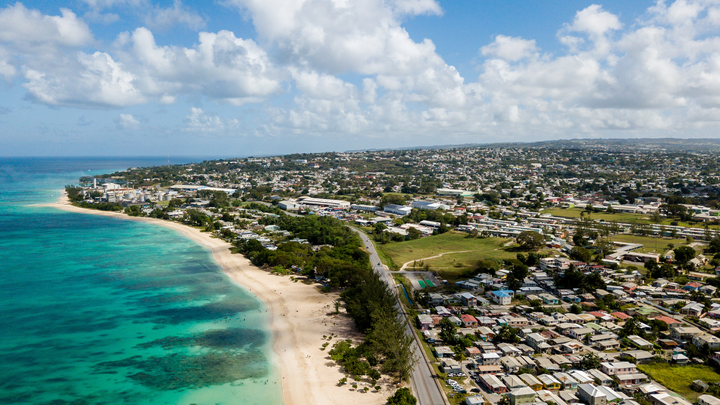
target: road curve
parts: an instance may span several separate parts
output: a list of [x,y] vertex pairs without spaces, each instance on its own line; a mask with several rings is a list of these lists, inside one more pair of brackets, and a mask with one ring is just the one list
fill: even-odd
[[[412,351],[418,361],[411,373],[411,384],[412,390],[418,401],[418,405],[444,405],[448,402],[445,401],[442,389],[438,384],[427,361],[422,352],[417,336],[412,329],[400,300],[398,296],[396,305],[406,327],[406,331],[413,339]],[[382,264],[373,243],[365,233],[355,228],[351,227],[349,228],[359,234],[370,256],[370,259],[373,269],[388,286],[393,293],[397,291],[393,277],[389,270]]]

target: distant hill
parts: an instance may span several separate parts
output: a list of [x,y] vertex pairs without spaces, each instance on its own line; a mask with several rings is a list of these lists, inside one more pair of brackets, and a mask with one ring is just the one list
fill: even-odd
[[450,145],[442,145],[407,147],[382,149],[373,149],[351,150],[345,152],[379,151],[384,150],[439,150],[473,148],[537,148],[560,149],[598,149],[613,151],[627,150],[631,147],[635,150],[662,150],[672,152],[720,152],[720,139],[707,138],[691,139],[667,138],[634,138],[630,139],[573,139],[532,142],[492,143],[474,143]]

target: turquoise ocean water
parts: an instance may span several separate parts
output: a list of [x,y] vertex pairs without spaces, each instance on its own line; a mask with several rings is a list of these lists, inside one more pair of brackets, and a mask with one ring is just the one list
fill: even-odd
[[162,165],[164,159],[0,159],[0,404],[199,404],[282,404],[279,371],[272,354],[268,312],[252,294],[231,283],[204,249],[171,230],[152,225],[109,218],[65,212],[31,205],[55,201],[65,184],[76,183],[80,176],[137,166]]

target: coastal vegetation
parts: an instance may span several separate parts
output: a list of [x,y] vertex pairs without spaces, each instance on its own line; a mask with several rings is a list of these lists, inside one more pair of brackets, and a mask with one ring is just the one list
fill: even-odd
[[308,245],[291,241],[279,245],[276,250],[265,249],[257,240],[239,241],[236,246],[257,266],[292,268],[309,278],[323,280],[327,287],[345,288],[341,294],[347,313],[361,332],[365,333],[365,340],[361,345],[354,347],[346,341],[336,343],[330,352],[331,357],[345,368],[347,372],[358,377],[367,376],[374,380],[379,379],[379,371],[393,376],[399,380],[407,380],[415,362],[411,350],[411,339],[405,332],[405,328],[396,309],[394,296],[387,286],[371,268],[368,254],[360,248],[362,244],[360,238],[339,220],[329,217],[294,217],[282,215],[277,217],[267,217],[260,220],[266,225],[276,225],[298,237],[321,247],[316,250]]

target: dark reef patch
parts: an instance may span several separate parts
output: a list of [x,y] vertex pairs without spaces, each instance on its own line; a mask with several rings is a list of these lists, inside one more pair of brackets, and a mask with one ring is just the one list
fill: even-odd
[[212,330],[188,337],[181,337],[171,336],[149,342],[136,345],[135,348],[144,348],[161,347],[166,350],[179,347],[198,346],[214,349],[239,349],[247,347],[252,348],[256,348],[263,345],[266,341],[266,336],[261,331],[253,329],[230,328],[224,329]]
[[263,353],[257,350],[244,353],[212,353],[190,356],[182,354],[172,354],[167,356],[142,358],[135,356],[122,360],[97,364],[96,368],[112,368],[125,367],[137,370],[137,372],[131,372],[128,377],[149,388],[160,390],[171,390],[196,389],[216,385],[224,384],[239,380],[265,377],[268,373],[267,360]]
[[227,299],[222,301],[205,304],[206,305],[166,309],[146,312],[138,316],[139,318],[152,319],[153,322],[160,324],[170,324],[175,325],[187,322],[198,322],[214,320],[237,315],[239,311],[259,310],[259,304],[255,301],[248,299]]

